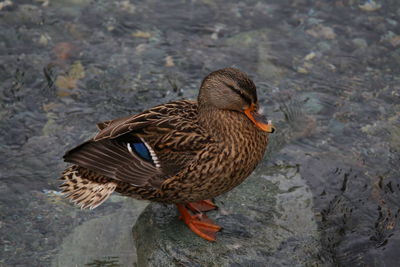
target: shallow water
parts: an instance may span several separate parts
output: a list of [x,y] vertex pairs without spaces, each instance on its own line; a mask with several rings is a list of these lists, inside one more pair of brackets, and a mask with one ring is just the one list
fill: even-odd
[[[93,211],[80,211],[61,198],[58,192],[58,176],[66,165],[62,160],[62,153],[95,134],[97,122],[131,114],[160,103],[179,98],[195,98],[201,78],[213,70],[227,66],[235,66],[251,74],[258,87],[259,98],[269,116],[278,126],[266,158],[270,165],[296,164],[312,190],[324,255],[332,265],[355,266],[396,266],[400,259],[400,232],[399,228],[400,198],[399,170],[400,156],[400,3],[394,0],[381,2],[379,7],[370,2],[341,0],[333,1],[282,0],[232,2],[226,1],[140,1],[39,0],[35,1],[6,1],[0,3],[0,158],[0,266],[55,266],[66,259],[76,259],[76,264],[92,266],[122,266],[134,260],[112,250],[108,256],[106,240],[97,243],[103,256],[99,259],[96,250],[75,244],[65,249],[65,240],[71,240],[75,229],[93,220],[106,218],[125,210],[128,202],[138,211],[143,208],[140,204],[116,197]],[[131,228],[137,213],[122,220]],[[61,254],[75,245],[76,249],[69,254]]]

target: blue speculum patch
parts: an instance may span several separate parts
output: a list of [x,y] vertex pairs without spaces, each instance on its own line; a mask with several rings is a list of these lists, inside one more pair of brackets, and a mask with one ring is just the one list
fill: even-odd
[[130,143],[130,145],[133,151],[139,156],[143,159],[151,162],[152,160],[151,156],[149,151],[144,143]]

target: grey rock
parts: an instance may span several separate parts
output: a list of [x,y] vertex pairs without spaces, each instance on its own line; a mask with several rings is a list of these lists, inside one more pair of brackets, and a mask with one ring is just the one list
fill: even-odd
[[122,207],[111,214],[90,220],[75,228],[73,232],[64,239],[61,245],[58,253],[54,258],[51,266],[55,267],[68,266],[84,266],[95,263],[102,264],[118,264],[115,266],[133,266],[136,261],[136,256],[135,249],[131,235],[129,235],[130,229],[138,216],[147,204],[147,202],[132,199],[119,196],[112,196],[111,201],[122,203]]
[[257,52],[257,72],[259,75],[271,80],[276,80],[280,78],[282,73],[282,70],[271,62],[272,55],[272,51],[269,45],[271,41],[268,39],[269,33],[268,29],[263,28],[263,29],[244,32],[238,34],[226,40],[226,44],[239,50],[242,49],[255,49]]
[[352,41],[353,44],[360,48],[364,48],[368,47],[368,44],[366,40],[362,38],[354,38]]
[[219,210],[210,212],[207,215],[224,228],[217,236],[217,242],[208,242],[195,235],[178,218],[175,207],[157,204],[150,204],[141,215],[133,228],[133,232],[137,250],[137,263],[139,267],[152,266],[324,266],[319,256],[319,238],[312,208],[313,204],[312,194],[295,166],[284,166],[270,167],[262,166],[241,185],[234,190],[220,197],[216,200]]

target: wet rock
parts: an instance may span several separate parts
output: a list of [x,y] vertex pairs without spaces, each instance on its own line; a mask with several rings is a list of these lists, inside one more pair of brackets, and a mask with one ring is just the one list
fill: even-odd
[[0,3],[0,10],[1,10],[6,7],[8,6],[12,6],[13,5],[12,1],[8,0],[6,0]]
[[316,25],[311,29],[307,30],[306,33],[314,37],[318,38],[331,39],[335,39],[336,37],[336,35],[333,28],[326,26],[320,25]]
[[304,180],[295,166],[281,166],[269,168],[262,166],[243,184],[234,190],[220,197],[216,201],[220,209],[207,213],[215,222],[224,228],[217,236],[217,242],[211,243],[204,240],[192,233],[178,218],[175,208],[156,204],[149,205],[142,214],[135,225],[133,231],[137,250],[138,266],[264,266],[268,265],[273,266],[319,266],[324,263],[318,258],[319,250],[317,228],[312,209],[313,203],[312,196]]
[[119,264],[116,266],[132,266],[136,260],[135,248],[130,234],[130,230],[137,217],[147,204],[147,202],[134,200],[134,199],[117,196],[113,196],[110,201],[122,204],[122,207],[118,208],[115,212],[101,217],[92,219],[75,228],[71,234],[66,237],[60,247],[60,251],[54,258],[51,265],[55,267],[62,266],[86,266],[94,263],[101,264]]
[[131,14],[135,13],[136,9],[135,5],[131,3],[128,1],[122,1],[120,2],[116,2],[115,5],[122,11],[124,11]]
[[352,41],[353,44],[360,48],[364,48],[368,47],[368,44],[366,40],[362,38],[354,38]]
[[282,75],[282,70],[271,62],[271,49],[269,45],[270,41],[268,37],[268,29],[262,29],[258,30],[250,31],[240,33],[226,40],[226,44],[236,49],[249,49],[257,51],[257,73],[260,75],[272,80],[278,79]]
[[61,13],[63,13],[69,15],[77,15],[82,11],[80,10],[90,5],[90,0],[76,0],[72,1],[58,0],[52,0],[51,2],[51,6],[55,8]]
[[330,43],[329,45],[329,42],[325,41],[320,41],[321,42],[317,43],[317,46],[320,51],[323,52],[329,51],[332,47]]
[[141,30],[137,31],[133,33],[132,32],[132,37],[147,39],[151,38],[152,36],[152,34],[150,32],[140,31]]
[[364,3],[365,4],[360,4],[359,7],[361,10],[369,12],[374,11],[375,11],[381,8],[382,6],[381,4],[377,3],[373,0],[369,0]]

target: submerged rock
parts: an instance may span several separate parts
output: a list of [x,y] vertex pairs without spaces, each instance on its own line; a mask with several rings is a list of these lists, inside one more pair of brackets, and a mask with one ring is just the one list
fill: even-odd
[[216,200],[219,210],[208,212],[208,216],[224,228],[217,236],[217,242],[211,243],[204,240],[192,233],[183,222],[179,220],[175,207],[156,204],[149,205],[141,215],[133,229],[137,252],[137,266],[279,266],[319,266],[324,265],[320,257],[319,237],[317,231],[317,225],[314,219],[312,194],[295,166],[286,166],[270,167],[262,166],[238,188],[220,197]]

